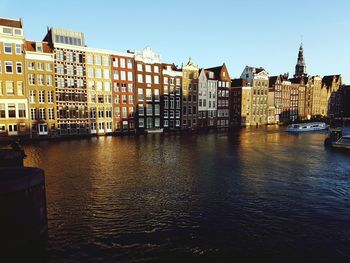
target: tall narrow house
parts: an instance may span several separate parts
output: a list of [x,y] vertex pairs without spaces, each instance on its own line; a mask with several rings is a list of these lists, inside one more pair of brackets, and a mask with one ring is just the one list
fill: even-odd
[[24,37],[23,22],[20,20],[5,18],[0,18],[0,136],[25,136],[29,135],[29,127],[27,91],[25,84],[24,64],[25,60],[23,51],[25,42]]
[[229,126],[229,115],[230,107],[229,102],[229,97],[231,85],[231,80],[227,69],[225,63],[221,66],[205,69],[214,73],[214,78],[218,81],[217,90],[217,128],[228,128]]
[[175,131],[181,129],[181,108],[182,88],[181,90],[182,84],[182,71],[172,64],[162,64],[163,88],[163,105],[161,105],[163,122],[163,126],[165,131]]
[[88,111],[87,96],[85,58],[85,45],[83,33],[64,29],[50,28],[45,36],[44,41],[49,42],[54,51],[54,60],[56,91],[57,125],[59,135],[72,135],[87,134],[89,130]]
[[240,78],[246,80],[248,86],[252,87],[251,92],[252,99],[251,100],[252,105],[251,109],[250,122],[249,120],[250,125],[263,125],[267,124],[268,112],[268,101],[269,79],[269,74],[264,68],[260,67],[259,68],[246,66]]
[[182,130],[188,130],[186,129],[192,130],[197,128],[197,116],[198,106],[197,102],[198,94],[198,85],[199,67],[193,63],[192,59],[190,57],[188,63],[182,66],[183,79],[182,84]]
[[135,82],[136,86],[137,102],[137,112],[136,127],[139,132],[145,132],[157,130],[160,130],[162,126],[161,121],[161,98],[163,94],[162,89],[162,64],[160,55],[154,52],[150,47],[145,47],[142,52],[135,52],[136,78]]
[[112,55],[112,62],[113,98],[112,96],[114,112],[113,114],[114,126],[114,131],[120,133],[131,133],[135,132],[135,114],[136,110],[135,89],[135,67],[134,54],[130,53],[114,52]]
[[32,137],[43,136],[56,136],[57,130],[56,98],[56,89],[54,79],[54,57],[53,50],[47,42],[26,41],[25,46],[25,57],[26,63],[25,67],[26,79],[26,84],[29,94],[30,128]]

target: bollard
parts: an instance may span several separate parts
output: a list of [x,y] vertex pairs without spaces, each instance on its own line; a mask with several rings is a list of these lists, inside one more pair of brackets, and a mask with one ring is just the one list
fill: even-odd
[[0,168],[0,206],[1,210],[0,223],[0,246],[3,248],[15,248],[20,246],[29,244],[34,241],[47,237],[47,231],[48,227],[46,201],[44,171],[38,168],[24,167],[8,167],[4,168]]

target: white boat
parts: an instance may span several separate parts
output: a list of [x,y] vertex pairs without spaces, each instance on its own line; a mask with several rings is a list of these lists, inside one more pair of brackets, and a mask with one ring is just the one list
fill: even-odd
[[160,129],[149,129],[145,130],[147,134],[148,133],[150,134],[153,133],[163,133],[163,128],[158,128]]
[[328,129],[329,126],[326,123],[322,122],[313,122],[311,123],[300,123],[288,125],[287,129],[285,130],[288,132],[300,132],[315,131],[319,131]]

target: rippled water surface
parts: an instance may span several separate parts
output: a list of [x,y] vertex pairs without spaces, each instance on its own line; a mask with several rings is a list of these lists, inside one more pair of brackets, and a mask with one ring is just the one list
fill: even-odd
[[350,262],[350,152],[325,149],[323,143],[326,135],[322,133],[310,133],[298,135],[288,134],[278,127],[256,128],[227,133],[188,135],[153,135],[134,137],[103,137],[90,139],[34,142],[25,145],[27,166],[38,166],[46,171],[46,179],[49,225],[49,237],[47,246],[34,256],[52,262],[123,262],[140,261],[183,262],[187,261],[208,262],[233,262],[236,258],[245,261],[267,259],[272,262]]

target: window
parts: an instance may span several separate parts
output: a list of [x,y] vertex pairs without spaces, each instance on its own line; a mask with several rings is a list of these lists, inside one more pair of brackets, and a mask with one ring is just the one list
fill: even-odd
[[143,83],[143,75],[142,74],[138,74],[137,79],[137,80],[139,83]]
[[47,95],[48,97],[48,103],[53,103],[53,91],[48,91]]
[[159,84],[159,76],[154,76],[154,82],[155,84]]
[[160,105],[159,104],[155,104],[154,107],[154,111],[155,115],[158,115],[159,117],[160,113]]
[[10,43],[4,43],[4,53],[7,54],[12,54],[12,44]]
[[20,29],[14,29],[14,34],[17,35],[22,35],[22,30]]
[[37,65],[37,70],[43,71],[44,69],[44,63],[38,62]]
[[129,71],[128,74],[128,80],[131,81],[133,80],[133,73]]
[[127,107],[122,107],[122,118],[127,118]]
[[22,96],[24,95],[23,83],[22,81],[18,81],[17,84],[17,95]]
[[30,85],[35,85],[35,79],[34,74],[28,74],[28,81]]
[[154,99],[155,101],[159,101],[160,99],[160,94],[159,89],[155,89],[154,92]]
[[6,34],[12,34],[12,28],[10,28],[4,27],[3,29],[3,33]]
[[35,45],[36,49],[36,52],[43,52],[42,43],[38,42],[37,41]]
[[22,63],[20,62],[16,62],[16,70],[17,74],[22,74]]
[[97,81],[96,83],[96,87],[97,91],[102,91],[103,89],[103,85],[101,81]]
[[159,67],[158,66],[154,66],[154,71],[155,73],[159,73]]
[[67,65],[66,68],[67,75],[72,76],[74,75],[73,65]]
[[139,88],[138,91],[138,99],[139,101],[143,101],[144,97],[143,93],[143,89],[141,88]]
[[57,50],[56,53],[56,59],[62,61],[63,61],[64,57],[63,56],[63,51],[61,50]]
[[49,63],[47,63],[46,66],[46,71],[52,71],[53,69],[53,64]]
[[38,74],[37,77],[38,85],[44,85],[44,79],[42,74]]
[[104,79],[109,79],[110,77],[110,73],[109,69],[104,69],[103,71]]
[[112,118],[112,112],[111,108],[107,108],[105,114],[107,119],[108,118]]
[[104,89],[106,92],[110,92],[111,90],[111,86],[110,82],[104,82]]
[[52,86],[52,76],[50,75],[46,75],[46,85],[48,86]]
[[148,101],[152,101],[152,90],[150,89],[146,89],[146,100]]
[[9,95],[14,95],[14,82],[12,81],[6,81],[6,94]]
[[104,112],[103,108],[98,108],[98,118],[104,118]]
[[52,108],[48,108],[48,119],[50,120],[54,120],[54,109]]
[[118,67],[118,58],[113,58],[113,67]]
[[36,101],[36,94],[34,90],[31,90],[30,93],[30,103],[35,103]]
[[102,78],[102,70],[100,69],[95,69],[95,78]]
[[128,85],[128,92],[133,93],[133,85],[134,84],[130,83]]
[[141,129],[142,128],[144,127],[144,120],[145,119],[141,118],[137,121],[139,122],[138,125]]
[[5,61],[5,73],[12,74],[13,72],[13,62],[9,61]]
[[73,62],[73,53],[69,51],[70,52],[66,52],[66,61],[71,62]]
[[114,70],[113,73],[113,79],[115,80],[119,80],[119,71],[118,70]]
[[153,111],[152,104],[147,104],[146,107],[146,113],[148,116],[153,115]]
[[101,65],[101,56],[97,55],[95,57],[95,65]]
[[139,115],[143,116],[144,114],[144,106],[139,104],[138,107],[138,115]]
[[11,118],[15,118],[16,116],[16,109],[15,104],[8,104],[8,117]]
[[45,120],[46,119],[45,116],[45,108],[39,108],[39,119],[41,120]]
[[127,95],[122,95],[122,103],[125,104],[127,103]]
[[5,118],[6,117],[5,108],[5,104],[1,103],[0,106],[0,118]]
[[94,72],[93,68],[88,68],[88,77],[90,78],[94,78]]
[[79,76],[83,76],[83,67],[81,66],[77,66],[76,69],[76,75]]
[[107,56],[103,56],[103,60],[102,58],[103,62],[103,66],[109,66],[110,65],[109,62],[109,57]]
[[44,103],[45,101],[45,92],[43,91],[38,91],[39,97],[39,103]]
[[146,75],[146,83],[148,84],[152,84],[152,80],[151,75]]
[[124,71],[119,72],[121,73],[121,80],[126,80],[126,72]]
[[125,59],[124,58],[120,58],[120,67],[125,68]]
[[88,64],[92,65],[93,63],[93,56],[91,54],[87,54],[86,56],[86,60],[87,64]]
[[23,103],[19,103],[18,106],[18,110],[19,118],[26,118],[26,105]]
[[146,65],[145,68],[146,73],[147,72],[151,72],[151,66],[150,65]]
[[137,64],[137,71],[138,71],[142,72],[143,70],[142,64]]
[[164,86],[164,94],[168,94],[169,90],[168,86]]

